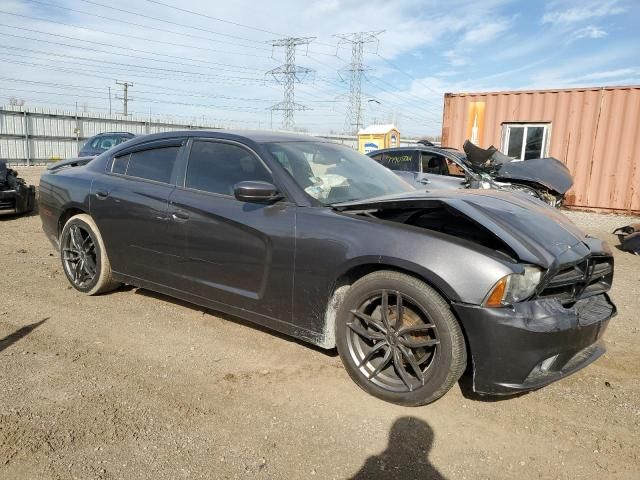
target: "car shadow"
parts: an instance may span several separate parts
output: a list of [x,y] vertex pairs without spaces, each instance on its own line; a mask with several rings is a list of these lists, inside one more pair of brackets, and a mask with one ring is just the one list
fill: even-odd
[[39,321],[26,326],[22,327],[11,334],[1,339],[0,340],[0,352],[12,345],[30,333],[49,319],[51,317],[47,317]]
[[276,331],[233,315],[200,306],[196,304],[178,299],[164,294],[138,287],[123,286],[120,290],[134,290],[135,294],[141,295],[167,302],[192,310],[197,311],[214,316],[221,319],[248,327],[270,335],[289,342],[298,344],[316,351],[330,357],[336,357],[338,354],[336,349],[326,349],[318,346]]
[[380,454],[369,457],[360,469],[350,480],[386,480],[390,479],[413,480],[446,480],[444,476],[431,464],[428,457],[434,441],[434,433],[431,427],[424,421],[415,417],[407,416],[396,420],[390,430],[387,448]]

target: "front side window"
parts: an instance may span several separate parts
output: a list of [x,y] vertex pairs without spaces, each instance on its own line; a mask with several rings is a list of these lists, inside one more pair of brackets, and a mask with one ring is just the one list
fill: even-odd
[[449,171],[444,157],[440,155],[433,153],[425,152],[421,152],[421,159],[422,173],[428,173],[442,175],[448,175]]
[[[125,173],[128,176],[140,178],[165,183],[170,183],[172,173],[180,147],[175,146],[163,147],[139,151],[131,153]],[[121,169],[121,165],[116,165],[119,159],[115,159],[113,168]]]
[[326,142],[300,141],[302,142],[287,142],[265,143],[265,147],[273,156],[289,173],[300,187],[309,195],[324,204],[328,204],[367,199],[379,196],[402,193],[414,190],[409,184],[374,160],[348,147]]
[[550,123],[519,123],[517,124],[503,124],[503,146],[502,150],[508,156],[517,160],[525,160],[537,158],[541,158],[547,156],[550,133]]
[[192,146],[187,167],[185,187],[207,192],[234,196],[234,186],[238,183],[244,181],[260,181],[273,182],[270,174],[260,160],[247,150],[239,146],[231,144],[205,141],[195,141]]

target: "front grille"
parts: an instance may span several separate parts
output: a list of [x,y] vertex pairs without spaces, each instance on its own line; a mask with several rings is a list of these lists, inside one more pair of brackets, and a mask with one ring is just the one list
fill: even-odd
[[605,292],[610,289],[613,275],[613,256],[591,256],[579,262],[571,264],[561,265],[557,272],[546,282],[543,289],[538,296],[542,298],[557,298],[566,303],[582,298]]

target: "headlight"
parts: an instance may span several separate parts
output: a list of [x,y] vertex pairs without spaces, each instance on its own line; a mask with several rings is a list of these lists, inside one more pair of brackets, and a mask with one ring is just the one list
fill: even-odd
[[540,281],[543,272],[537,266],[526,265],[522,274],[510,274],[502,278],[496,283],[487,296],[483,305],[490,307],[498,307],[515,303],[524,300],[532,295]]

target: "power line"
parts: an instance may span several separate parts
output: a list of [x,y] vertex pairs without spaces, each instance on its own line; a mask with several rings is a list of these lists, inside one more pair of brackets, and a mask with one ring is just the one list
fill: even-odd
[[[235,87],[249,85],[259,85],[265,87],[272,87],[267,80],[263,80],[259,81],[255,80],[251,82],[247,81],[240,81],[238,77],[224,76],[207,76],[194,78],[179,74],[169,75],[161,75],[154,72],[152,76],[144,72],[137,72],[130,69],[123,69],[121,73],[126,73],[129,77],[145,79],[187,80],[196,83],[207,83],[209,86],[212,80]],[[62,63],[73,65],[78,65],[91,67],[91,70],[67,66],[62,66],[30,62],[12,59],[2,58],[5,63],[34,67],[40,69],[58,71],[72,74],[75,76],[81,75],[105,80],[105,74],[109,79],[114,79],[114,75],[119,71],[112,69],[107,70],[97,67],[96,65],[66,60]],[[20,56],[0,51],[0,56]],[[104,75],[97,75],[98,72]]]
[[[191,45],[182,43],[170,42],[153,38],[138,36],[120,32],[112,32],[95,28],[88,28],[64,22],[10,12],[0,10],[0,13],[17,17],[49,23],[56,25],[62,25],[84,30],[90,32],[96,32],[119,37],[130,38],[142,41],[150,42],[173,46],[207,51],[217,53],[222,53],[226,54],[231,53],[235,55],[249,56],[266,60],[270,60],[270,57],[243,52],[232,52],[228,50],[220,50],[208,48],[201,45]],[[217,42],[214,40],[209,40],[212,42]]]
[[[56,53],[40,50],[28,49],[0,44],[3,48],[10,50],[15,50],[42,55],[73,59],[97,63],[101,65],[106,64],[135,69],[140,69],[163,72],[174,73],[180,73],[189,75],[211,77],[219,77],[219,75],[196,72],[151,66],[109,61],[72,55]],[[265,78],[259,77],[251,77],[233,76],[233,78],[263,82]],[[13,55],[5,52],[1,52],[6,55]],[[114,53],[104,52],[113,55],[117,55]],[[223,73],[228,70],[220,69]],[[237,73],[232,71],[231,73]]]
[[[197,66],[187,63],[139,56],[122,53],[121,50],[124,50],[170,58],[184,59],[184,57],[143,50],[102,42],[98,42],[65,35],[58,34],[22,27],[17,27],[10,25],[0,23],[1,27],[27,31],[39,34],[52,36],[65,39],[93,44],[118,49],[118,52],[113,52],[82,46],[72,45],[64,43],[24,36],[5,33],[4,35],[41,42],[55,44],[72,48],[86,50],[91,50],[103,53],[114,54],[127,57],[191,67]],[[226,66],[250,71],[261,72],[261,70],[251,68],[201,60],[190,60],[199,63],[206,63],[218,66]]]
[[[271,50],[265,47],[264,48],[253,45],[242,45],[235,42],[220,40],[216,40],[198,35],[191,34],[187,32],[181,32],[164,28],[155,27],[117,18],[101,15],[95,12],[89,12],[72,8],[35,0],[27,0],[28,2],[46,6],[82,14],[94,18],[99,18],[113,22],[116,22],[157,31],[161,32],[164,34],[171,33],[183,37],[190,37],[211,42],[222,43],[247,48],[254,50],[262,50],[270,52]],[[185,27],[190,28],[189,26],[185,25]]]
[[209,33],[215,35],[221,36],[238,40],[246,41],[251,43],[264,44],[264,42],[234,35],[222,33],[199,27],[185,24],[148,15],[112,6],[90,0],[78,0],[86,3],[105,8],[152,20],[164,23]]
[[[176,90],[171,87],[168,91],[166,88],[138,82],[136,84],[156,88],[161,88],[165,90],[161,92],[135,89],[138,93],[154,95],[176,96],[181,97],[183,96],[190,97],[213,98],[227,100],[235,100],[255,102],[271,102],[272,100],[261,98],[252,98],[199,93],[191,91],[186,91],[186,93],[179,93],[183,90]],[[68,89],[73,89],[93,93],[102,92],[104,87],[81,86],[72,84],[48,82],[10,78],[0,76],[0,81],[14,82],[24,84],[31,84]],[[67,95],[67,93],[59,93],[62,95]],[[41,93],[53,93],[51,92],[38,92]]]
[[[44,51],[37,53],[39,54],[69,58],[76,60],[81,60],[98,63],[100,65],[107,63],[112,65],[126,68],[128,72],[132,69],[155,72],[165,72],[172,75],[175,78],[184,78],[184,76],[189,76],[207,79],[226,79],[243,80],[263,84],[267,81],[262,77],[246,77],[235,75],[220,75],[197,72],[167,68],[155,67],[143,65],[137,65],[118,62],[113,62],[76,56],[72,55],[56,54]],[[95,67],[95,64],[69,61],[67,59],[66,63]],[[22,59],[22,56],[5,52],[0,52],[1,55],[18,56]],[[21,49],[17,47],[8,47],[10,49],[27,50],[29,49]],[[4,34],[10,36],[21,37],[9,34]],[[112,70],[106,73],[114,73]],[[56,42],[47,42],[50,43],[58,43]],[[41,60],[39,57],[37,60]]]
[[315,39],[312,37],[290,37],[272,41],[272,47],[285,47],[285,64],[266,73],[271,75],[278,81],[284,85],[284,96],[283,101],[274,105],[270,108],[272,112],[278,110],[283,112],[283,120],[282,125],[284,130],[291,130],[295,127],[294,112],[297,110],[304,110],[308,107],[295,103],[295,84],[298,83],[312,71],[309,68],[297,66],[295,62],[295,55],[297,47],[303,45],[307,45]]
[[202,17],[208,18],[220,22],[230,24],[236,26],[253,30],[277,36],[284,36],[284,34],[271,31],[260,28],[247,25],[224,19],[206,14],[202,12],[197,12],[176,6],[156,0],[145,0],[148,2],[164,6],[168,8]]
[[[173,5],[157,0],[145,0],[148,2],[164,6],[168,8],[198,16],[207,18],[224,23],[265,33],[281,37],[287,36],[283,33],[279,33],[253,26],[240,23],[212,16],[202,12],[198,12]],[[316,42],[316,44],[334,48],[337,46],[321,42]],[[315,53],[321,53],[320,51]]]

